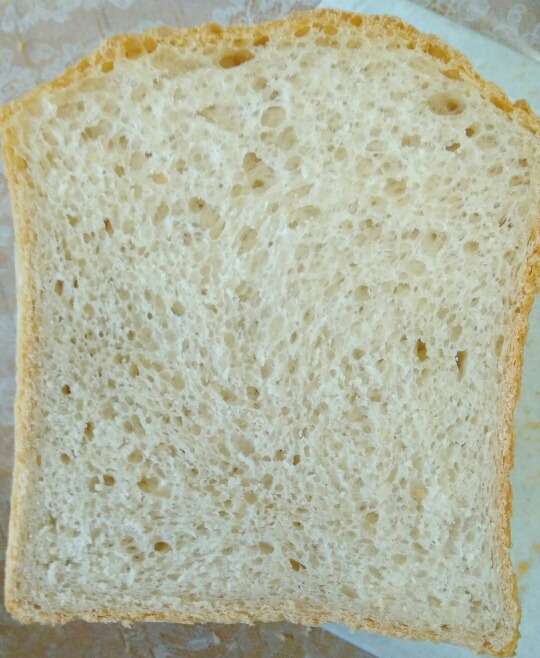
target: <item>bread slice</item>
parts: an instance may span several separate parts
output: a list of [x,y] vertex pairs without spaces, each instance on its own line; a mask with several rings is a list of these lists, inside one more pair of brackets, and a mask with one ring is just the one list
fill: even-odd
[[509,555],[511,424],[519,389],[523,347],[539,262],[540,124],[523,101],[513,105],[498,88],[478,77],[461,54],[394,18],[315,11],[265,25],[152,31],[109,39],[90,58],[1,111],[2,149],[16,221],[19,314],[15,468],[6,583],[6,607],[22,622],[113,621],[246,622],[286,619],[310,625],[333,622],[395,636],[450,642],[495,655],[511,655],[516,645],[520,612]]

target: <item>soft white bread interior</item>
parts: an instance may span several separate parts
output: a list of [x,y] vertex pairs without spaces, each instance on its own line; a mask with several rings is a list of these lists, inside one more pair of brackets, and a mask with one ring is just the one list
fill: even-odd
[[6,587],[7,608],[22,621],[114,620],[243,621],[288,619],[313,625],[331,621],[394,635],[453,642],[487,653],[507,655],[516,647],[519,608],[509,556],[511,423],[519,387],[522,349],[538,264],[540,177],[539,124],[523,102],[513,106],[497,88],[481,80],[460,54],[394,19],[318,11],[259,26],[156,31],[111,39],[82,64],[3,110],[0,128],[17,229],[19,325],[16,461]]

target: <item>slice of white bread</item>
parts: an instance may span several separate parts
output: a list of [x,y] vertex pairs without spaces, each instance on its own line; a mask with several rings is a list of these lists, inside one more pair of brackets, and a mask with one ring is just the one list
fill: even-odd
[[459,53],[393,18],[315,11],[261,26],[162,30],[112,38],[81,64],[2,110],[0,132],[16,223],[19,311],[16,458],[7,568],[6,606],[22,622],[173,620],[179,622],[289,620],[310,624],[336,622],[390,635],[452,642],[499,656],[514,652],[520,613],[509,555],[511,424],[519,389],[523,344],[539,264],[540,124],[523,101],[512,105],[499,89],[479,78]]

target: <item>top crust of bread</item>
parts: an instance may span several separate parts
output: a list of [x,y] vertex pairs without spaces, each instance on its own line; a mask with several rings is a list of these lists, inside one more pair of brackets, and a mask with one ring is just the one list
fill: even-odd
[[[318,10],[301,14],[292,14],[283,20],[255,26],[234,26],[223,28],[214,24],[183,30],[163,28],[148,30],[139,35],[115,36],[105,41],[97,51],[52,81],[38,87],[23,98],[0,109],[0,130],[2,149],[17,227],[17,254],[19,314],[17,367],[18,383],[16,407],[16,451],[6,586],[6,608],[22,622],[62,623],[71,620],[70,616],[37,610],[19,597],[17,585],[17,566],[25,549],[23,536],[19,530],[19,511],[24,499],[23,473],[26,435],[33,402],[25,393],[25,383],[33,378],[32,354],[39,349],[35,337],[33,310],[35,291],[28,274],[34,238],[19,190],[18,179],[20,168],[16,151],[18,142],[15,120],[19,114],[33,113],[43,92],[57,88],[66,88],[85,77],[90,70],[105,69],[116,61],[144,57],[162,43],[177,47],[220,44],[227,50],[231,65],[251,57],[250,50],[263,47],[275,35],[294,40],[295,34],[311,28],[320,31],[321,39],[331,42],[335,29],[345,23],[352,24],[359,34],[391,37],[399,47],[420,50],[444,63],[447,77],[463,79],[475,87],[480,94],[507,115],[509,122],[517,122],[536,135],[540,135],[540,123],[525,101],[511,102],[499,88],[477,75],[466,58],[433,35],[423,34],[398,19],[386,16],[364,16],[332,10]],[[531,236],[531,252],[514,319],[512,346],[509,351],[504,375],[506,432],[504,443],[504,457],[499,466],[497,503],[499,544],[507,590],[519,617],[516,581],[509,558],[511,501],[509,473],[512,466],[514,438],[511,427],[520,388],[524,344],[528,327],[528,314],[531,308],[540,265],[540,208],[535,234]],[[205,621],[198,617],[173,613],[150,615],[142,609],[116,609],[104,607],[85,616],[88,621],[172,621],[188,623]],[[397,637],[437,641],[445,640],[471,646],[470,640],[453,633],[444,638],[432,631],[417,633],[400,624],[383,627],[366,618],[361,627],[368,631]],[[291,610],[290,619],[311,625],[325,623],[328,619],[298,606]],[[507,646],[494,651],[489,642],[473,648],[495,655],[513,655],[520,635],[516,627],[514,638]],[[256,621],[261,618],[259,610],[251,610],[241,619],[234,613],[221,613],[219,622]],[[358,627],[356,619],[345,620],[352,627]],[[240,40],[250,45],[240,48],[236,45]]]

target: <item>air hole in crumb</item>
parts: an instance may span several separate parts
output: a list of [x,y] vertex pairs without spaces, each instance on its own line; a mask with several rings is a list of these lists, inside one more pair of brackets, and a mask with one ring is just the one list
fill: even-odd
[[298,368],[298,364],[297,360],[293,359],[289,359],[287,363],[287,369],[290,374],[293,375],[297,372]]
[[107,486],[113,486],[115,483],[115,478],[112,476],[107,474],[103,476],[103,481],[106,487]]
[[371,525],[372,525],[376,524],[379,518],[379,515],[375,512],[371,512],[366,515],[366,521]]
[[113,70],[114,68],[114,62],[110,61],[106,61],[101,64],[101,68],[102,72],[107,73]]
[[523,176],[519,175],[515,175],[510,178],[509,182],[509,186],[514,187],[528,183],[527,179]]
[[357,599],[358,595],[356,591],[351,588],[347,586],[342,586],[341,589],[342,594],[351,599]]
[[246,388],[246,392],[249,399],[253,400],[257,400],[259,396],[259,391],[256,387],[252,386],[247,386]]
[[456,363],[458,371],[458,380],[462,379],[465,373],[466,364],[467,358],[467,351],[465,350],[463,351],[458,351],[455,358]]
[[70,461],[70,457],[65,453],[62,453],[60,458],[63,464],[69,464],[71,460]]
[[268,127],[276,127],[281,124],[284,120],[286,115],[284,108],[279,106],[273,106],[268,108],[262,113],[261,118],[261,125]]
[[301,162],[301,157],[297,155],[295,155],[288,158],[285,164],[285,168],[287,171],[291,171],[296,169],[300,166]]
[[421,276],[425,271],[425,264],[419,260],[415,259],[410,261],[407,265],[407,271],[416,276]]
[[254,81],[252,85],[253,89],[259,91],[264,89],[268,85],[267,80],[263,77],[259,77],[254,80]]
[[250,227],[244,226],[238,233],[236,237],[237,241],[239,245],[237,253],[239,256],[249,251],[254,245],[256,241],[257,237],[257,231]]
[[69,384],[68,386],[67,384],[62,387],[62,393],[65,395],[69,395],[71,394],[71,390]]
[[111,223],[109,219],[106,218],[104,221],[104,226],[106,233],[110,236],[112,236],[114,232],[114,230]]
[[310,26],[308,25],[304,25],[300,27],[294,33],[296,37],[300,38],[307,35],[308,34],[310,30]]
[[157,173],[150,174],[150,179],[157,184],[164,184],[166,183],[168,179],[166,175],[165,174],[161,172],[157,172]]
[[169,210],[168,205],[164,203],[160,203],[154,215],[153,220],[153,224],[156,226],[162,223],[168,214]]
[[274,552],[274,547],[270,544],[266,542],[259,542],[259,547],[262,553],[265,554],[270,554]]
[[296,572],[298,572],[301,570],[305,570],[306,566],[300,562],[294,559],[289,559],[290,564],[292,569]]
[[226,403],[231,404],[232,404],[237,401],[237,397],[234,393],[234,392],[229,389],[223,389],[219,392],[222,398]]
[[22,171],[26,169],[28,165],[26,159],[20,156],[15,156],[14,161],[15,166],[17,170]]
[[139,463],[142,461],[143,457],[141,450],[135,449],[136,450],[132,451],[128,457],[128,461],[131,463]]
[[466,254],[472,254],[470,255],[477,253],[479,249],[479,243],[476,241],[469,241],[465,243],[463,248]]
[[402,138],[401,142],[402,146],[407,147],[412,147],[416,148],[420,146],[421,144],[421,140],[419,135],[407,135]]
[[293,460],[292,462],[294,467],[300,463],[301,459],[300,455],[297,454],[293,456]]
[[129,59],[136,59],[141,56],[143,52],[143,48],[138,37],[134,35],[129,35],[125,37],[124,46],[124,50],[125,56]]
[[441,92],[431,96],[428,100],[428,107],[434,114],[444,116],[453,116],[461,114],[465,109],[465,102],[446,92]]
[[398,179],[388,178],[384,189],[387,193],[394,197],[399,197],[404,195],[407,190],[407,182],[403,179]]
[[157,552],[167,552],[171,550],[171,549],[170,545],[166,542],[162,541],[159,541],[154,544],[154,550]]
[[159,481],[157,477],[149,477],[143,476],[137,483],[138,488],[144,493],[154,494],[158,491]]
[[111,405],[106,405],[102,410],[100,415],[103,419],[108,420],[112,420],[116,417],[116,413],[113,406]]
[[362,285],[357,287],[354,292],[354,297],[356,301],[366,301],[370,299],[371,297],[369,290],[370,289],[366,286]]
[[94,435],[94,423],[92,422],[87,422],[83,433],[86,440],[90,441],[93,439]]
[[88,488],[91,493],[96,493],[97,491],[96,486],[100,484],[99,478],[97,476],[93,476],[88,482]]
[[427,494],[427,490],[422,484],[416,483],[411,485],[410,492],[411,497],[416,503],[421,503]]
[[56,294],[58,294],[60,296],[62,295],[64,286],[63,281],[59,280],[57,280],[54,287]]
[[452,142],[451,144],[446,147],[446,151],[453,152],[457,151],[460,147],[460,143],[458,142]]
[[189,210],[196,213],[202,211],[205,206],[206,206],[206,202],[202,199],[197,197],[193,197],[189,199],[188,206]]
[[488,134],[481,135],[476,142],[478,147],[482,150],[494,149],[498,147],[499,143],[497,136],[497,134],[487,133]]
[[179,317],[185,314],[185,308],[179,301],[175,301],[177,302],[174,302],[170,310],[174,313],[173,314]]
[[140,373],[138,366],[135,364],[131,364],[130,368],[129,369],[129,373],[131,377],[137,377]]
[[424,361],[428,358],[426,344],[420,339],[418,339],[416,343],[415,350],[417,356],[420,361]]
[[185,383],[183,378],[181,374],[179,373],[175,373],[172,377],[171,379],[171,383],[173,387],[177,390],[183,390],[185,386]]
[[243,167],[246,172],[248,172],[254,169],[261,163],[261,159],[253,152],[248,152],[243,159]]
[[456,325],[451,329],[450,336],[451,339],[454,343],[458,340],[461,335],[462,331],[462,326],[460,325]]
[[379,569],[370,565],[368,568],[369,572],[376,578],[381,581],[383,577]]
[[221,67],[226,69],[231,68],[237,67],[250,60],[255,56],[248,50],[244,49],[242,50],[230,51],[223,54],[219,62]]
[[253,43],[254,46],[258,47],[266,45],[269,41],[269,37],[266,35],[261,35],[254,38]]
[[314,317],[314,312],[310,309],[305,312],[303,316],[303,320],[304,324],[309,324],[313,321]]
[[248,504],[252,505],[253,504],[257,501],[257,497],[258,498],[256,493],[251,491],[249,491],[244,493],[244,498]]

